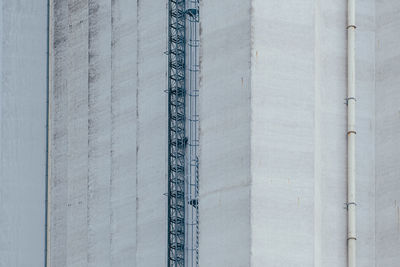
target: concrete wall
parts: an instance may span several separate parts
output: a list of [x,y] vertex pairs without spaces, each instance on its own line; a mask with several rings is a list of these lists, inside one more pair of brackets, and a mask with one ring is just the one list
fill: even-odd
[[376,122],[376,217],[376,266],[398,266],[400,261],[400,153],[400,91],[399,87],[400,81],[400,37],[399,33],[400,25],[400,2],[395,0],[376,0],[376,7],[377,11],[376,32]]
[[[201,1],[201,48],[200,113],[201,122],[200,185],[200,266],[346,266],[346,118],[346,1],[313,0],[299,1],[278,1],[249,0],[245,1]],[[166,49],[167,17],[165,0],[143,1],[119,0],[52,0],[50,82],[50,185],[48,263],[52,266],[166,266],[166,222],[167,112],[166,85],[167,58],[163,53]],[[11,1],[2,0],[0,4],[1,61],[0,70],[1,167],[0,172],[0,266],[44,266],[46,142],[46,103],[47,1]],[[400,204],[399,163],[400,159],[399,78],[400,38],[395,34],[400,26],[400,4],[394,0],[366,0],[357,2],[357,190],[358,262],[360,266],[396,266],[400,260]]]
[[87,219],[88,215],[87,203],[88,199],[87,185],[88,177],[87,173],[88,157],[88,56],[87,48],[88,30],[88,13],[87,2],[81,1],[72,5],[72,1],[54,1],[54,12],[52,16],[58,18],[52,21],[54,32],[52,38],[53,45],[51,66],[52,70],[52,89],[50,93],[51,120],[50,137],[51,142],[49,163],[51,167],[49,184],[50,190],[49,202],[50,216],[49,232],[50,236],[48,257],[50,265],[61,266],[84,266],[87,257],[88,231]]
[[314,0],[306,1],[253,1],[253,17],[252,82],[251,94],[252,98],[251,145],[252,150],[251,157],[252,187],[251,191],[252,245],[252,266],[314,266],[314,153],[316,140],[314,136],[315,91],[314,54],[315,43],[314,36]]
[[[253,2],[253,12],[252,89],[252,152],[251,156],[252,170],[252,266],[346,266],[346,234],[347,216],[344,207],[346,199],[346,107],[343,102],[346,97],[346,23],[347,1],[266,1]],[[374,266],[374,114],[374,68],[375,62],[374,37],[374,1],[358,1],[357,10],[358,31],[357,40],[357,83],[358,93],[357,135],[358,215],[358,261],[361,266]]]
[[376,262],[375,251],[375,119],[375,61],[376,57],[375,48],[375,0],[368,0],[366,1],[357,1],[356,24],[357,24],[356,37],[356,99],[357,97],[356,123],[357,131],[356,144],[357,157],[356,155],[357,193],[356,199],[357,203],[357,264],[360,266],[375,266]]
[[54,266],[162,266],[166,264],[166,200],[164,194],[166,190],[166,125],[167,121],[166,98],[166,58],[163,53],[166,49],[166,1],[94,0],[54,1],[53,21],[54,25],[54,40],[52,70],[53,88],[52,93],[51,164],[52,172],[51,179],[50,248],[49,261]]
[[27,0],[23,1],[4,0],[0,2],[0,108],[0,236],[0,267],[18,267],[43,266],[45,257],[44,252],[45,242],[45,192],[46,170],[46,136],[47,66],[46,62],[47,44],[47,0]]
[[51,69],[52,88],[51,93],[51,123],[50,136],[51,140],[50,213],[50,225],[49,262],[51,266],[126,266],[135,261],[136,255],[136,118],[137,114],[136,87],[136,45],[137,41],[136,3],[127,0],[103,1],[82,1],[53,1],[52,26],[52,39],[53,43]]
[[[347,214],[344,208],[346,200],[346,107],[344,103],[346,96],[346,23],[347,1],[258,1],[247,3],[206,2],[202,4],[201,110],[200,260],[202,265],[236,266],[344,266],[346,262],[346,237]],[[357,51],[358,105],[357,173],[359,178],[357,190],[358,200],[358,261],[361,266],[375,266],[375,260],[374,144],[375,40],[375,1],[359,2],[357,13],[358,27]],[[236,83],[238,76],[243,80],[242,86]],[[245,147],[251,145],[251,155]],[[250,49],[245,39],[250,38]]]
[[250,266],[250,139],[250,0],[246,1],[201,1],[201,46],[200,109],[200,211],[200,266]]
[[[167,69],[167,57],[163,54],[167,49],[167,19],[166,0],[153,0],[151,1],[138,1],[138,62],[137,113],[138,118],[137,143],[137,197],[138,201],[137,208],[137,267],[158,266],[166,266],[167,244],[166,235],[167,225],[166,204],[167,180],[167,95],[164,91],[168,88],[166,75]],[[132,48],[132,53],[136,52]]]

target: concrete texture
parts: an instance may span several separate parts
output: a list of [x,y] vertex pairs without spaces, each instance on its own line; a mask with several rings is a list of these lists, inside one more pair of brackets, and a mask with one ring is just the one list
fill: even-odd
[[[346,1],[335,2],[324,0],[296,2],[248,0],[231,3],[203,1],[201,7],[201,55],[200,106],[201,112],[200,265],[207,266],[342,266],[346,263],[346,129],[346,7]],[[56,2],[55,11],[54,55],[53,138],[51,229],[50,259],[61,266],[123,266],[134,261],[137,266],[164,266],[166,259],[166,209],[165,205],[166,167],[166,95],[161,92],[166,88],[166,10],[160,7],[167,3],[161,0],[144,2],[92,0],[82,1]],[[384,182],[375,181],[375,167],[380,170],[390,163],[383,159],[389,148],[383,147],[385,140],[375,134],[375,124],[383,129],[388,125],[374,120],[385,115],[374,107],[379,95],[382,107],[388,100],[375,87],[375,60],[384,74],[388,56],[375,45],[375,3],[381,12],[391,4],[370,0],[359,2],[357,8],[357,137],[358,261],[361,266],[376,266],[389,252],[384,248],[398,244],[393,236],[382,238],[395,232],[394,225],[388,224],[385,213],[375,218],[375,182],[382,197],[376,198],[379,203],[386,203]],[[376,40],[393,44],[392,37],[384,35],[383,27]],[[391,188],[396,210],[398,186]],[[378,73],[382,83],[395,84],[395,80],[386,79]],[[394,179],[383,171],[380,179]],[[382,15],[382,25],[389,19]]]
[[163,1],[139,2],[124,0],[109,1],[97,0],[93,1],[55,1],[53,22],[55,26],[53,68],[54,93],[52,97],[52,163],[50,230],[50,263],[59,266],[163,266],[166,261],[166,209],[165,204],[166,180],[166,96],[163,92],[166,87],[166,58],[163,53],[166,49],[166,15]]
[[400,92],[399,88],[400,80],[400,37],[399,33],[400,25],[400,2],[395,0],[377,0],[376,5],[377,10],[376,17],[376,92],[375,96],[376,112],[376,141],[375,145],[376,153],[376,257],[376,266],[380,267],[387,266],[398,266],[400,261],[400,153]]
[[[200,263],[208,266],[344,266],[346,262],[346,232],[347,216],[344,207],[346,200],[346,107],[343,102],[346,95],[346,1],[335,2],[329,1],[256,1],[238,4],[204,3],[202,7],[201,115],[200,258]],[[374,0],[359,2],[357,14],[358,25],[357,58],[358,109],[357,172],[359,179],[357,192],[359,201],[358,216],[358,261],[361,266],[375,266],[374,140],[375,46],[374,19],[375,15]],[[244,77],[242,85],[235,83],[237,77]],[[239,18],[232,21],[223,16]],[[251,73],[246,71],[251,61]]]
[[111,206],[111,228],[112,238],[110,256],[110,260],[111,266],[122,267],[131,265],[136,259],[136,255],[135,251],[137,246],[136,219],[136,186],[137,156],[136,152],[137,140],[137,124],[131,122],[136,122],[137,100],[137,94],[136,90],[131,90],[137,86],[137,55],[133,52],[131,57],[127,57],[137,45],[137,7],[135,1],[127,0],[117,0],[112,2],[111,11],[112,20],[111,79],[112,125],[112,139],[111,148],[112,154],[111,163],[112,169],[111,174],[112,178],[112,182],[110,190]]
[[200,193],[200,266],[250,266],[250,246],[251,240],[250,221],[250,73],[250,1],[201,1],[201,41],[200,64],[201,68],[200,87]]
[[252,266],[264,266],[268,264],[272,266],[313,266],[314,258],[314,151],[315,147],[314,130],[315,77],[314,68],[314,1],[253,1],[252,25],[253,29],[251,103],[252,110],[251,127],[251,160],[252,188],[251,192]]
[[[360,266],[375,266],[376,262],[375,251],[375,145],[375,64],[376,60],[375,51],[375,0],[368,0],[366,1],[358,1],[356,16],[356,22],[357,26],[356,35],[356,94],[357,102],[356,119],[357,129],[356,146],[357,154],[356,158],[357,190],[356,194],[357,208],[357,264]],[[329,242],[328,238],[325,242]]]
[[21,267],[44,266],[45,254],[45,192],[46,170],[46,122],[47,80],[46,76],[47,70],[46,58],[47,48],[47,0],[27,0],[23,1],[1,0],[0,5],[0,116],[0,230],[0,267]]
[[84,266],[87,259],[88,233],[88,211],[87,207],[88,197],[87,181],[88,159],[88,60],[87,44],[88,32],[87,1],[55,1],[53,18],[57,17],[54,23],[54,31],[52,53],[52,89],[50,99],[51,114],[50,143],[50,163],[51,168],[49,201],[50,205],[50,215],[49,233],[50,237],[49,252],[49,262],[51,266]]
[[166,266],[167,244],[166,236],[167,224],[166,204],[167,178],[167,95],[164,91],[167,87],[167,58],[164,54],[167,43],[167,21],[166,0],[153,0],[151,1],[138,1],[138,45],[137,50],[132,49],[132,53],[137,52],[138,75],[137,98],[138,102],[137,147],[137,197],[138,201],[137,208],[137,242],[136,267],[159,266]]
[[136,51],[136,4],[129,1],[83,1],[53,1],[53,13],[52,81],[51,104],[51,155],[49,253],[48,257],[50,266],[126,266],[135,261],[136,239],[136,92],[136,52],[129,57],[124,56],[132,50]]
[[[297,1],[259,0],[221,1],[201,1],[200,154],[200,266],[236,267],[257,266],[304,266],[329,267],[346,266],[346,105],[346,1],[312,0]],[[167,57],[163,54],[167,49],[167,0],[136,1],[128,0],[51,0],[50,122],[48,266],[120,266],[157,267],[166,265],[166,245],[167,115]],[[46,100],[47,2],[0,0],[0,32],[2,40],[0,52],[0,142],[1,158],[0,181],[0,266],[44,266],[45,252]],[[397,267],[400,260],[400,129],[399,52],[400,4],[397,0],[357,0],[356,62],[357,66],[357,262],[362,267]]]

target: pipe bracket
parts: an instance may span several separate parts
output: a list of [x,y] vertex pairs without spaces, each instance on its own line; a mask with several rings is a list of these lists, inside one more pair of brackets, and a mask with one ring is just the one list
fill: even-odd
[[355,25],[351,25],[353,24],[349,25],[345,28],[347,29],[352,28],[356,29],[358,27]]
[[348,208],[351,204],[352,205],[358,206],[356,202],[347,202],[345,203],[344,204],[344,209],[348,210]]
[[356,103],[357,99],[354,97],[348,97],[343,100],[345,100],[344,104],[348,105],[349,101],[350,100],[354,100]]

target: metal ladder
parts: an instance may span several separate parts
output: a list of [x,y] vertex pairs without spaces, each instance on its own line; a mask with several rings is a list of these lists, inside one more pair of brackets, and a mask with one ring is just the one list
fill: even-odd
[[168,252],[167,265],[170,267],[177,267],[184,266],[185,230],[185,158],[187,141],[186,132],[186,0],[169,0],[168,7],[168,15],[169,19],[168,24],[168,231]]
[[168,130],[168,238],[168,244],[167,267],[198,266],[199,252],[199,212],[198,208],[199,202],[199,157],[198,153],[199,141],[198,90],[199,56],[198,50],[199,44],[199,0],[168,0],[168,7]]
[[187,109],[188,119],[187,123],[188,135],[186,186],[186,255],[185,262],[187,267],[197,267],[199,264],[199,121],[198,106],[199,92],[198,88],[199,74],[199,0],[187,0],[186,8],[187,28],[187,77],[187,84],[188,92],[187,103],[188,101]]

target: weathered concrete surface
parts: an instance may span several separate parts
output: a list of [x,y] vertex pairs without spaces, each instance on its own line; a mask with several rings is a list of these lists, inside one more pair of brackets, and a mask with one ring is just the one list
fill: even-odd
[[135,266],[137,241],[136,222],[136,189],[137,181],[136,177],[137,165],[136,143],[137,123],[137,53],[137,8],[136,1],[128,0],[114,0],[112,4],[112,31],[111,78],[112,86],[111,95],[112,111],[111,156],[112,176],[110,192],[111,202],[111,250],[110,254],[111,260],[111,265],[116,267]]
[[137,267],[158,266],[166,266],[167,244],[166,238],[167,220],[166,198],[164,194],[167,190],[166,177],[167,171],[167,94],[163,92],[168,88],[166,82],[167,58],[163,53],[166,49],[167,18],[166,1],[162,0],[154,0],[150,1],[138,1],[138,95],[137,158],[137,196],[138,200],[137,209]]
[[400,262],[400,149],[400,91],[399,87],[400,81],[400,37],[399,33],[400,25],[400,2],[395,0],[376,0],[377,13],[376,34],[376,93],[375,97],[376,109],[376,260],[376,266],[398,266]]
[[315,78],[314,67],[314,0],[300,1],[253,1],[253,24],[252,75],[251,102],[252,114],[251,137],[252,148],[251,161],[252,185],[251,198],[252,256],[252,266],[313,266],[314,220],[314,151],[315,147],[314,130],[314,109],[315,97],[314,82]]
[[314,261],[313,257],[314,243],[314,151],[315,144],[314,133],[314,105],[315,101],[314,82],[314,1],[254,1],[253,35],[254,43],[252,51],[252,124],[251,128],[252,148],[251,160],[252,178],[252,199],[251,203],[252,229],[252,266],[259,266],[312,266]]
[[50,216],[49,232],[50,236],[49,251],[49,264],[56,266],[86,266],[87,258],[88,234],[88,210],[87,206],[88,196],[87,186],[88,180],[88,64],[88,16],[88,8],[87,1],[54,1],[54,23],[53,56],[51,66],[53,72],[50,103],[51,124],[50,133],[51,142],[50,153],[50,194],[49,198]]
[[[346,211],[343,207],[346,200],[346,110],[343,100],[346,95],[346,1],[311,0],[303,1],[249,1],[202,1],[201,115],[200,262],[202,266],[346,266]],[[96,0],[54,0],[51,71],[50,223],[49,266],[164,266],[166,262],[166,162],[167,135],[166,84],[166,1]],[[0,3],[1,62],[0,69],[0,148],[1,152],[0,187],[0,266],[44,266],[44,220],[46,144],[46,1],[4,1]],[[400,58],[398,29],[400,25],[400,2],[393,0],[357,1],[357,187],[358,265],[396,267],[400,259],[400,167],[399,66]]]
[[110,191],[112,182],[111,171],[112,140],[111,133],[111,111],[112,113],[111,101],[111,2],[106,0],[89,0],[89,40],[88,44],[89,64],[88,111],[89,109],[88,140],[89,149],[88,154],[88,201],[87,205],[88,209],[88,254],[87,261],[88,266],[110,266],[111,236],[111,203]]
[[[67,164],[67,137],[69,133],[67,123],[67,102],[68,90],[66,86],[66,81],[68,76],[66,60],[68,52],[67,48],[68,22],[68,1],[58,1],[54,3],[54,11],[52,15],[58,18],[52,23],[53,33],[51,40],[53,44],[51,47],[53,51],[50,66],[52,73],[49,96],[50,108],[50,118],[49,137],[50,141],[49,152],[49,163],[51,167],[49,173],[49,205],[48,203],[49,217],[48,231],[49,237],[47,258],[50,265],[63,266],[67,266],[67,211],[67,206],[68,198],[67,193],[68,189]],[[73,206],[80,205],[85,205],[81,202],[83,197]]]
[[[252,51],[252,125],[251,129],[252,147],[251,161],[252,165],[252,266],[346,266],[346,211],[343,207],[346,200],[346,108],[343,101],[346,96],[346,23],[347,1],[261,1],[255,0],[253,4],[253,32],[254,45]],[[357,17],[359,29],[357,45],[357,79],[358,110],[357,121],[358,137],[357,142],[358,208],[358,259],[360,266],[374,266],[374,85],[374,0],[358,2]]]
[[201,1],[201,46],[200,109],[200,195],[200,266],[228,266],[233,267],[250,266],[250,245],[251,241],[250,226],[250,15],[250,0],[245,1]]
[[[201,20],[202,30],[201,89],[200,98],[201,114],[200,265],[212,266],[344,266],[346,262],[346,235],[347,215],[344,207],[346,199],[346,108],[344,101],[346,94],[346,23],[347,1],[261,1],[254,0],[250,9],[249,2],[233,3],[202,3]],[[358,114],[357,166],[358,182],[358,260],[361,266],[375,266],[374,139],[374,95],[375,89],[374,0],[359,2],[357,14],[358,26],[357,54]],[[239,77],[243,79],[242,87],[234,82]],[[247,46],[251,29],[251,49]],[[248,189],[251,174],[251,191]],[[247,147],[251,144],[251,153]]]
[[[356,158],[357,190],[356,194],[357,208],[357,262],[358,266],[375,266],[376,262],[375,255],[375,89],[375,0],[367,0],[365,1],[357,1],[356,22],[357,26],[356,35],[356,95],[357,101],[356,108],[356,126],[357,130],[356,145]],[[330,242],[327,234],[326,242]],[[325,232],[329,235],[329,229]]]
[[1,0],[0,7],[0,154],[0,267],[20,267],[43,266],[45,257],[44,251],[45,243],[45,190],[46,168],[46,93],[47,81],[46,77],[47,29],[47,0],[29,0],[23,1]]
[[126,266],[135,262],[136,240],[136,65],[136,52],[128,56],[130,50],[136,51],[136,4],[126,0],[107,1],[101,0],[82,0],[78,1],[53,1],[53,40],[51,108],[51,131],[50,224],[49,265],[57,266]]

